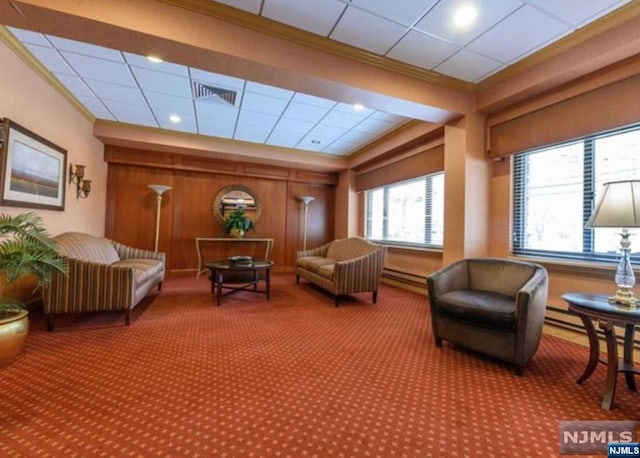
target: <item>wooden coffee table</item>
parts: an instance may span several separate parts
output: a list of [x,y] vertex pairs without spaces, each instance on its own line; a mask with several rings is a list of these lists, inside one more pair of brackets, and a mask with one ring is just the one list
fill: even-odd
[[[568,293],[561,296],[568,304],[568,309],[580,317],[586,329],[590,346],[590,354],[588,364],[582,375],[576,382],[580,384],[587,380],[594,371],[599,363],[607,364],[607,380],[602,405],[603,410],[610,410],[613,404],[616,389],[617,375],[620,372],[624,373],[628,389],[636,391],[634,374],[640,374],[640,369],[635,368],[633,360],[634,326],[640,325],[640,308],[631,308],[613,303],[609,303],[606,295],[592,294]],[[607,345],[607,362],[599,360],[599,342],[592,319],[597,321],[600,328],[604,331]],[[619,361],[617,344],[614,323],[625,327],[624,347],[623,361]]]
[[[209,262],[205,264],[205,267],[210,270],[211,293],[216,295],[216,305],[220,305],[222,296],[238,291],[247,291],[260,294],[266,294],[268,301],[270,298],[270,270],[273,265],[273,261],[265,260],[255,260],[249,264],[232,263],[227,259]],[[265,290],[258,289],[258,284],[261,279],[260,272],[264,272]],[[222,288],[230,290],[223,294]]]

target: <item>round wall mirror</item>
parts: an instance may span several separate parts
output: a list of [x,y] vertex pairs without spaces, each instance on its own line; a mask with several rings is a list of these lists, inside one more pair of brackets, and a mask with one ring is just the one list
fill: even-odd
[[215,219],[222,228],[224,221],[229,212],[243,208],[248,218],[257,223],[260,217],[262,209],[261,203],[259,199],[252,190],[245,186],[241,185],[230,185],[221,189],[213,200],[212,211]]

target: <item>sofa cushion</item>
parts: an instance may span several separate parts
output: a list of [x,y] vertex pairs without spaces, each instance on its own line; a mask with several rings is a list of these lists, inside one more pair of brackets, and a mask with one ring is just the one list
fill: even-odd
[[317,274],[329,280],[332,280],[335,267],[335,263],[332,264],[324,265],[319,268]]
[[440,315],[485,327],[503,330],[515,330],[515,298],[507,295],[492,292],[466,289],[462,290],[452,291],[441,296],[437,299],[436,306]]
[[112,266],[129,267],[134,268],[135,270],[136,285],[140,285],[160,274],[163,268],[163,265],[161,261],[150,259],[128,259],[118,261],[112,264]]
[[379,248],[379,246],[371,243],[361,238],[354,237],[350,238],[332,241],[327,252],[326,257],[339,261],[348,260],[363,256],[372,252]]
[[314,273],[318,273],[319,268],[328,265],[335,264],[336,260],[324,257],[316,256],[309,256],[297,258],[297,265],[309,271]]
[[98,237],[83,233],[75,232],[65,232],[55,237],[54,239],[62,255],[74,259],[101,264],[111,264],[120,260],[120,259],[113,245],[109,239]]

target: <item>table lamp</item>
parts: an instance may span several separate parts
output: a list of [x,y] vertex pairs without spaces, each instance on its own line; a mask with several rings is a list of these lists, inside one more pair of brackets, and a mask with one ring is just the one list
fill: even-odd
[[635,283],[635,276],[630,260],[630,235],[628,228],[640,228],[640,180],[629,180],[605,183],[599,200],[593,212],[587,222],[585,227],[600,228],[621,228],[621,258],[615,274],[615,280],[617,287],[616,294],[609,298],[609,302],[613,302],[626,305],[632,308],[636,307],[637,299],[634,295],[633,290]]

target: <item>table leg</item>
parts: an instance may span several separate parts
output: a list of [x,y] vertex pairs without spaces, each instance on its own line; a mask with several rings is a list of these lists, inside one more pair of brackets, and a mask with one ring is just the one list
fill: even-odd
[[266,270],[265,274],[266,286],[266,290],[267,300],[270,300],[270,268],[268,267],[264,270]]
[[583,315],[579,315],[586,330],[589,342],[590,354],[588,363],[583,373],[577,381],[580,385],[590,377],[596,368],[599,361],[599,342],[594,325],[589,317]]
[[[633,367],[633,361],[634,332],[635,324],[625,324],[625,331],[624,352],[623,359],[625,363],[627,369]],[[626,371],[625,376],[627,385],[630,390],[636,391],[636,386],[634,378],[634,373],[630,371]]]
[[254,291],[257,291],[258,287],[259,276],[258,273],[257,269],[254,269],[253,272],[253,287]]
[[223,281],[223,275],[222,271],[218,271],[216,272],[217,280],[217,289],[216,298],[217,306],[220,306],[221,302],[222,289]]
[[607,346],[607,378],[605,392],[601,407],[606,410],[610,410],[613,404],[616,389],[618,366],[618,355],[615,331],[613,322],[601,320],[599,326],[604,330]]

